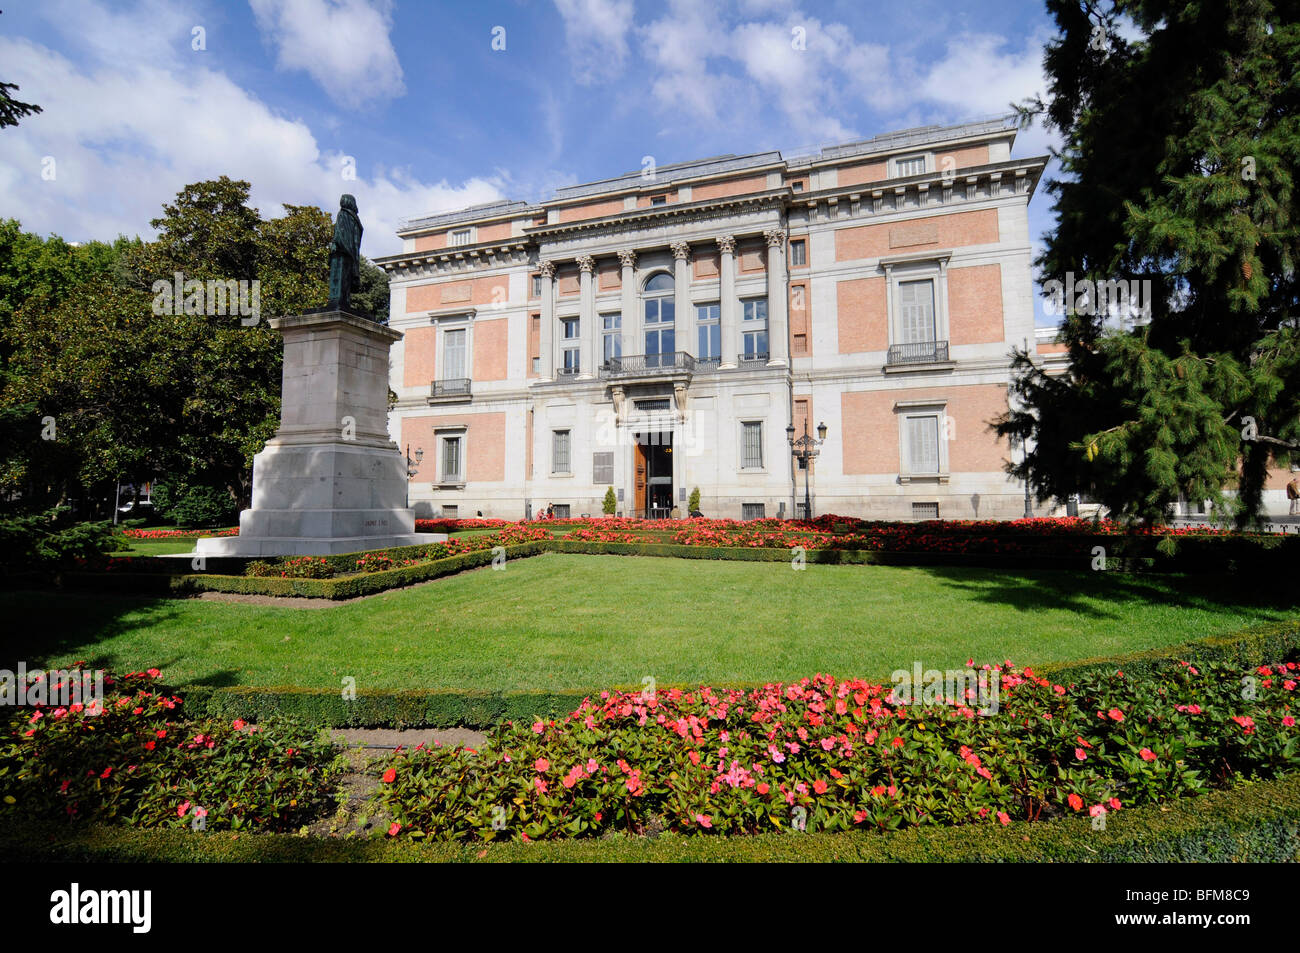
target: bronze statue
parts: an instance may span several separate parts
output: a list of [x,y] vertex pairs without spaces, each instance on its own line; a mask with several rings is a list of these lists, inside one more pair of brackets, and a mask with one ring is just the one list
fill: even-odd
[[357,212],[356,199],[350,194],[343,194],[340,199],[340,208],[336,217],[329,258],[329,308],[346,311],[353,310],[350,303],[351,295],[360,286],[360,246],[363,230]]

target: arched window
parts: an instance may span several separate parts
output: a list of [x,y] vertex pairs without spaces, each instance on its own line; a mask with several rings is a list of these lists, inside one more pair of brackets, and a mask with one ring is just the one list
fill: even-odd
[[675,319],[674,282],[672,275],[666,272],[658,272],[650,277],[643,286],[643,324],[645,336],[645,358],[647,367],[671,366],[675,349],[674,324]]

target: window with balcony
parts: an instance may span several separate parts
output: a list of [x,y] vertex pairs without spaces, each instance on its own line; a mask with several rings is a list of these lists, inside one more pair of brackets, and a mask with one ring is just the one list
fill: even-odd
[[643,288],[643,323],[645,346],[645,363],[647,368],[672,365],[675,348],[675,303],[674,298],[675,284],[671,273],[659,272],[649,278]]
[[580,372],[580,320],[575,317],[561,319],[562,333],[562,365],[560,369],[560,374],[568,376],[575,375]]
[[768,303],[766,298],[743,299],[742,306],[741,337],[743,352],[739,357],[742,362],[764,362],[768,360],[767,310]]
[[698,335],[698,343],[697,362],[702,363],[716,363],[721,361],[720,313],[720,303],[696,305],[696,319]]
[[621,313],[606,313],[601,316],[603,333],[602,363],[607,367],[611,359],[621,358]]
[[944,362],[948,360],[948,342],[939,337],[940,322],[937,310],[937,279],[932,277],[912,280],[899,280],[894,287],[894,305],[893,338],[889,350],[887,361],[889,365]]

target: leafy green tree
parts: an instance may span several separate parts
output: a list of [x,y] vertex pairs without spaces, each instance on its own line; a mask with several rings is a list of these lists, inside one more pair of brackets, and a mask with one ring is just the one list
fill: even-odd
[[352,303],[363,311],[369,314],[381,323],[387,323],[389,316],[389,285],[387,273],[363,256],[360,260],[360,289],[352,295]]
[[602,509],[604,514],[609,515],[613,515],[617,509],[617,501],[614,489],[611,485],[607,489],[602,502]]
[[1048,101],[1026,104],[1026,119],[1039,112],[1065,141],[1059,156],[1063,175],[1047,186],[1059,218],[1038,261],[1045,280],[1150,281],[1149,319],[1127,326],[1118,310],[1090,315],[1086,300],[1069,301],[1061,333],[1071,361],[1066,375],[1052,379],[1019,351],[1013,409],[996,426],[1000,434],[1033,439],[1034,449],[1011,472],[1030,481],[1040,500],[1090,492],[1118,517],[1160,522],[1180,495],[1211,501],[1217,513],[1248,523],[1257,516],[1269,464],[1285,464],[1300,445],[1300,340],[1297,335],[1295,175],[1300,166],[1300,88],[1295,75],[1300,56],[1300,6],[1268,0],[1191,4],[1174,0],[1047,1],[1059,31],[1044,56],[1050,83]]

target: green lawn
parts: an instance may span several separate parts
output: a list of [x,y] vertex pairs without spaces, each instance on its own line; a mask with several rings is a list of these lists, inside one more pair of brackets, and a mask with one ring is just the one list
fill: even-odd
[[194,552],[198,541],[191,539],[147,539],[125,538],[130,549],[118,551],[112,554],[118,556],[158,556]]
[[5,620],[0,667],[13,668],[17,660],[49,667],[79,659],[120,669],[161,668],[173,684],[338,687],[343,676],[356,676],[358,689],[436,688],[534,690],[638,686],[645,675],[663,684],[791,679],[822,672],[883,678],[916,660],[935,668],[1008,658],[1020,664],[1072,659],[1170,644],[1300,615],[1297,599],[1236,579],[907,567],[810,565],[798,573],[785,564],[551,554],[510,562],[505,571],[477,570],[414,588],[321,609],[92,595],[0,592],[0,608]]

